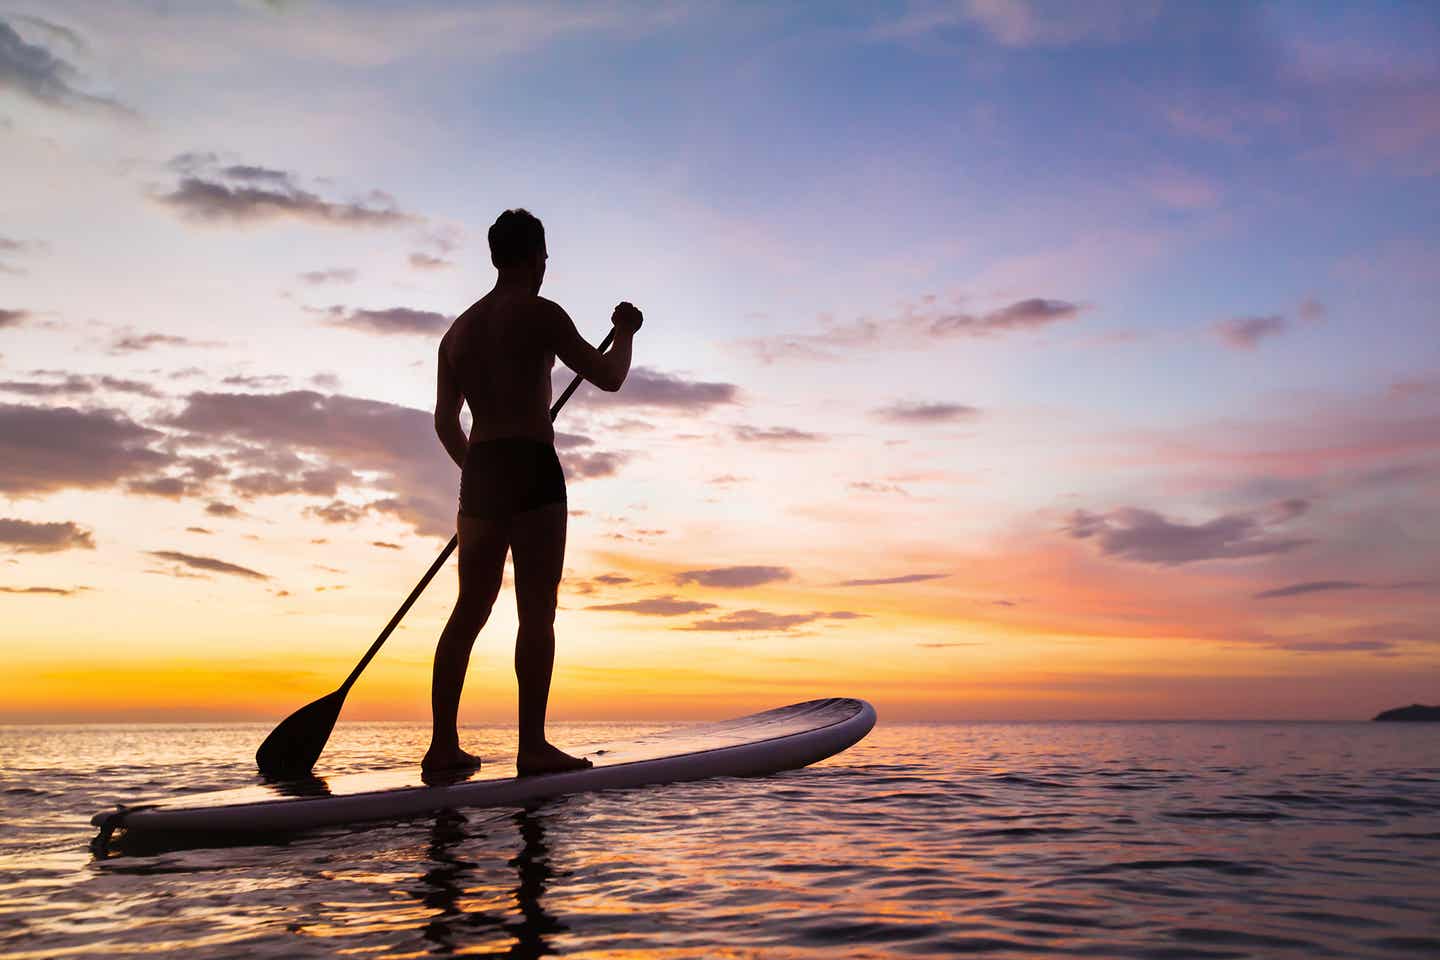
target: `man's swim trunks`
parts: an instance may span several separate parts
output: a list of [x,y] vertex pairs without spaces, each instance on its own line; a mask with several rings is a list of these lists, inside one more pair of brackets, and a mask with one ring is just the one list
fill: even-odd
[[463,516],[499,519],[508,519],[516,514],[557,502],[566,503],[565,477],[553,445],[532,438],[506,437],[473,442],[468,447],[462,470],[459,494],[459,513]]

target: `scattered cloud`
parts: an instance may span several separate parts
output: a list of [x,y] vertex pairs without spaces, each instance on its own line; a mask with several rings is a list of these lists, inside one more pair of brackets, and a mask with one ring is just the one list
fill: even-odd
[[1102,515],[1081,510],[1073,511],[1064,529],[1071,538],[1094,540],[1104,555],[1137,562],[1174,566],[1201,561],[1255,557],[1287,553],[1311,543],[1308,539],[1272,536],[1267,528],[1297,515],[1295,505],[1306,501],[1294,501],[1276,517],[1263,518],[1241,513],[1224,514],[1204,523],[1192,524],[1171,520],[1152,510],[1126,507]]
[[223,517],[233,517],[241,515],[241,511],[236,506],[219,501],[211,501],[206,506],[205,511],[208,515]]
[[350,284],[356,281],[358,275],[356,269],[346,268],[327,268],[299,273],[297,277],[300,281],[309,285],[340,284]]
[[422,252],[414,252],[409,255],[408,262],[414,268],[424,270],[446,269],[455,266],[454,261],[437,256]]
[[196,340],[182,336],[155,332],[146,334],[122,333],[110,345],[110,352],[116,354],[146,351],[158,347],[209,348],[225,346],[222,342]]
[[181,477],[169,476],[160,476],[146,479],[132,480],[125,485],[127,492],[138,495],[158,497],[177,500],[194,496],[200,492],[201,485]]
[[885,586],[915,583],[947,578],[951,575],[947,573],[930,573],[911,573],[882,578],[854,579],[839,582],[836,586],[847,587]]
[[898,484],[885,482],[867,481],[853,481],[847,484],[847,488],[862,493],[889,495],[894,495],[902,497],[910,497],[909,491]]
[[372,541],[371,545],[379,548],[391,550],[404,550],[401,545],[385,541],[378,541]]
[[627,454],[620,452],[567,452],[562,459],[567,474],[587,479],[594,479],[614,475],[629,458]]
[[[638,365],[631,370],[621,390],[614,393],[591,391],[586,398],[586,406],[607,406],[642,407],[684,414],[696,414],[705,412],[717,406],[739,403],[739,387],[730,383],[690,380],[681,376]],[[557,369],[555,379],[557,383],[556,396],[568,383],[570,375]]]
[[45,586],[33,586],[20,588],[7,586],[0,586],[0,593],[16,595],[43,595],[67,597],[76,595],[88,589],[84,587],[64,588]]
[[794,614],[783,614],[755,609],[745,609],[728,612],[712,619],[697,621],[679,629],[698,631],[737,632],[787,632],[801,625],[823,620],[849,620],[861,618],[865,615],[849,611],[818,611]]
[[904,14],[877,27],[874,34],[885,39],[912,40],[957,29],[978,30],[1000,46],[1013,48],[1056,47],[1119,43],[1142,32],[1157,18],[1161,5],[1159,0],[1094,0],[1080,5],[1066,0],[920,0],[909,3]]
[[[9,22],[0,18],[0,92],[8,91],[46,107],[68,110],[96,109],[109,112],[129,113],[124,107],[112,99],[84,91],[78,85],[79,73],[72,64],[51,52],[46,46],[26,41]],[[55,31],[63,31],[73,37],[74,32],[35,18],[18,18],[31,26],[42,25],[53,38]]]
[[410,335],[433,336],[441,334],[449,327],[451,319],[440,313],[403,307],[395,307],[384,309],[349,309],[339,306],[333,306],[321,312],[327,316],[328,325],[350,329],[365,333],[383,335]]
[[182,175],[172,191],[155,195],[155,200],[189,220],[201,223],[247,225],[289,219],[320,225],[350,227],[391,227],[419,222],[421,218],[399,209],[393,196],[375,189],[358,198],[344,201],[326,199],[300,186],[294,173],[247,165],[218,166],[215,154],[193,153],[177,155],[170,164]]
[[617,586],[633,582],[633,578],[619,574],[601,574],[590,578],[593,582],[609,586]]
[[155,398],[164,396],[149,383],[106,375],[90,376],[39,370],[30,372],[32,376],[61,376],[59,380],[0,381],[0,391],[29,396],[48,396],[92,394],[103,389]]
[[681,585],[692,583],[707,587],[722,588],[743,588],[790,580],[793,576],[793,571],[784,566],[740,565],[718,568],[687,570],[674,575],[674,582]]
[[841,324],[830,317],[822,317],[819,330],[813,333],[789,334],[743,340],[739,344],[765,363],[787,360],[837,360],[846,350],[867,349],[915,349],[958,338],[987,338],[1043,328],[1078,317],[1084,308],[1078,304],[1063,300],[1033,297],[1012,302],[1006,306],[983,312],[943,309],[937,306],[935,297],[927,296],[918,303],[907,306],[895,316],[882,319],[863,317]]
[[1302,653],[1333,653],[1366,652],[1382,656],[1389,655],[1407,646],[1432,646],[1440,641],[1440,627],[1422,623],[1381,622],[1356,625],[1323,632],[1286,635],[1260,634],[1243,638],[1248,642],[1273,649]]
[[265,374],[253,375],[237,374],[224,377],[221,381],[222,385],[243,387],[254,389],[272,389],[286,385],[290,379],[284,375],[272,374]]
[[623,612],[653,616],[676,616],[707,611],[715,608],[714,604],[697,601],[682,600],[671,594],[634,601],[606,604],[590,605],[585,609],[614,612]]
[[1366,585],[1360,582],[1331,580],[1329,581],[1312,581],[1293,584],[1278,588],[1262,591],[1254,594],[1254,599],[1269,599],[1295,596],[1314,593],[1363,589]]
[[12,328],[17,327],[28,321],[32,315],[30,311],[21,309],[6,309],[0,308],[0,329]]
[[1387,591],[1427,589],[1436,586],[1440,581],[1427,580],[1405,581],[1386,583],[1371,583],[1343,580],[1322,580],[1301,582],[1259,592],[1253,595],[1253,599],[1276,599],[1320,593],[1360,590],[1383,590]]
[[153,448],[151,444],[164,436],[158,431],[140,425],[119,411],[100,409],[85,410],[0,403],[0,492],[13,496],[47,493],[68,488],[99,488],[147,476],[179,462],[178,456]]
[[894,423],[907,424],[922,424],[945,423],[971,419],[979,415],[980,410],[972,406],[948,403],[897,402],[886,406],[871,411],[875,417]]
[[91,550],[95,548],[92,532],[72,522],[37,522],[8,518],[0,518],[0,546],[17,553],[51,553],[74,549],[84,549]]
[[1278,335],[1286,330],[1287,322],[1284,317],[1278,314],[1265,315],[1241,316],[1218,321],[1213,326],[1214,333],[1228,346],[1245,350],[1254,349],[1261,340]]
[[784,444],[799,442],[805,443],[820,441],[827,439],[825,435],[788,427],[773,427],[765,428],[744,424],[733,426],[733,432],[736,438],[744,442]]
[[210,557],[195,555],[177,551],[161,550],[148,552],[150,556],[177,564],[188,568],[259,580],[270,580],[269,576],[249,568]]
[[336,499],[327,504],[307,507],[305,513],[328,523],[339,524],[347,524],[354,523],[363,518],[368,512],[367,506],[351,504]]

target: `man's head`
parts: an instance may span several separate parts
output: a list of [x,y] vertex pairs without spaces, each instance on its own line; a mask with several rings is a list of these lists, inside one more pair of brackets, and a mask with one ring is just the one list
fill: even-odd
[[490,228],[488,234],[492,263],[502,274],[529,275],[537,294],[543,279],[547,255],[543,223],[525,209],[517,208],[504,211]]

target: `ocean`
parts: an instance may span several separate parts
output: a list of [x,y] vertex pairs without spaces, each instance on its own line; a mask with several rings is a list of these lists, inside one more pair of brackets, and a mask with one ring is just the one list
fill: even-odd
[[[269,728],[259,724],[0,726],[0,956],[15,958],[116,956],[397,958],[448,955],[622,958],[1046,957],[1271,958],[1440,956],[1440,724],[1230,723],[889,724],[883,717],[866,741],[814,767],[765,778],[728,779],[565,797],[528,808],[473,809],[215,848],[92,851],[89,816],[121,801],[253,784],[252,753]],[[342,722],[316,771],[335,775],[417,762],[428,735],[426,725]],[[565,747],[641,734],[662,724],[551,724],[551,739]],[[514,753],[511,728],[464,727],[462,741],[489,757]]]

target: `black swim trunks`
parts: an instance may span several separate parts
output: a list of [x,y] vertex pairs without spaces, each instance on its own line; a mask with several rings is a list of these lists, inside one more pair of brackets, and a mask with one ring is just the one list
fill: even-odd
[[553,445],[532,438],[505,437],[473,442],[468,447],[462,470],[459,495],[459,512],[462,516],[507,519],[516,514],[557,502],[566,503],[565,477]]

